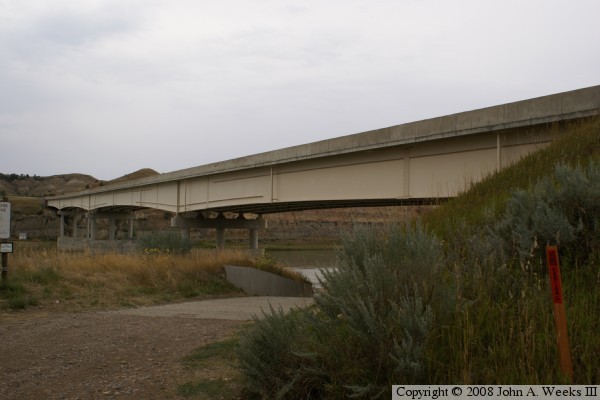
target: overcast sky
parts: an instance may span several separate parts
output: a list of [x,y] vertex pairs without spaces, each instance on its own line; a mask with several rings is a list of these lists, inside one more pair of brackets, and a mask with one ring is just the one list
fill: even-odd
[[78,172],[109,180],[145,167],[165,172],[432,117],[581,88],[600,84],[600,1],[594,0],[291,0],[0,0],[0,172],[45,175]]

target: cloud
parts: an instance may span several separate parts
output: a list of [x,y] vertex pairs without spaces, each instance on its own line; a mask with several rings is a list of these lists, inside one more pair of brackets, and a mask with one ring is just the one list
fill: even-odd
[[526,2],[511,0],[500,2],[423,0],[419,1],[309,0],[201,1],[115,0],[31,0],[0,3],[0,121],[0,138],[5,138],[11,157],[0,159],[0,172],[35,173],[40,175],[78,171],[106,179],[148,166],[163,172],[390,125],[598,84],[599,53],[589,46],[600,34],[596,20],[600,7],[596,1],[533,0]]

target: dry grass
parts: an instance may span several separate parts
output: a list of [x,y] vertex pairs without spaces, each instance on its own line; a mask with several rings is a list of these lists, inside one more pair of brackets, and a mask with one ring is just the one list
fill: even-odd
[[161,303],[192,298],[200,298],[241,294],[238,290],[226,282],[222,267],[227,264],[254,266],[255,260],[247,251],[233,249],[224,251],[200,250],[184,255],[163,254],[133,255],[110,254],[92,256],[88,254],[57,252],[54,246],[44,245],[35,246],[22,245],[16,248],[9,261],[9,288],[5,288],[0,299],[0,308],[23,308],[30,306],[73,309],[95,307],[106,308]]

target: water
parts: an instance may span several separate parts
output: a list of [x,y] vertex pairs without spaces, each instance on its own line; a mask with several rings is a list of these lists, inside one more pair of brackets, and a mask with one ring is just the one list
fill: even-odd
[[266,255],[283,265],[302,274],[306,277],[313,283],[313,287],[317,288],[321,287],[317,279],[322,276],[320,269],[328,270],[334,268],[336,259],[336,254],[335,250],[282,250],[280,251],[267,251]]

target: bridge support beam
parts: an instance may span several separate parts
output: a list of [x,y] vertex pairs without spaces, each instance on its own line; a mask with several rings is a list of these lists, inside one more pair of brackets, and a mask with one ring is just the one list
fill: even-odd
[[258,230],[266,228],[266,221],[259,217],[255,219],[245,219],[242,213],[237,219],[230,219],[226,218],[221,214],[216,218],[187,218],[178,214],[171,219],[171,226],[189,231],[190,228],[203,229],[216,229],[216,248],[223,248],[225,245],[225,233],[227,229],[247,229],[249,232],[249,249],[258,249]]

